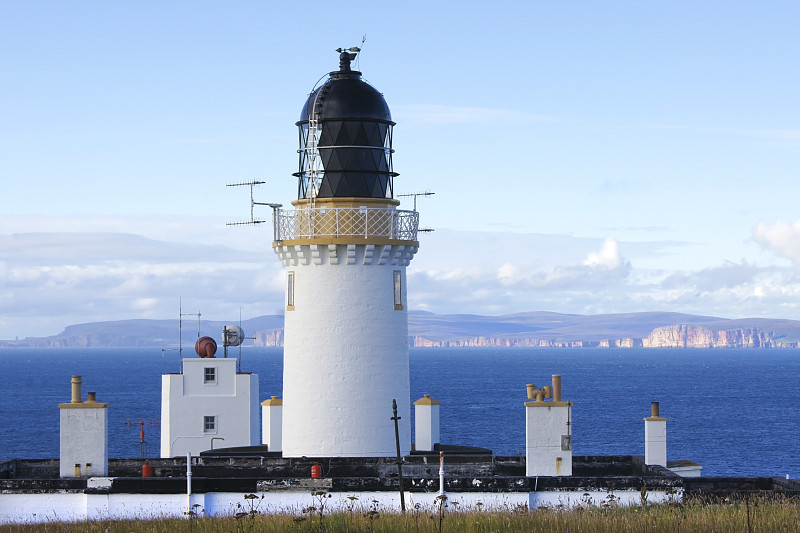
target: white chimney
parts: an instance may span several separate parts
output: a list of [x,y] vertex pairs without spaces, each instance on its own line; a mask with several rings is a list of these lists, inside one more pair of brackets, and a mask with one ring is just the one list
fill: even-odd
[[667,466],[666,421],[668,420],[659,416],[659,402],[651,402],[651,417],[644,418],[645,424],[645,463],[648,465],[659,465],[665,467]]

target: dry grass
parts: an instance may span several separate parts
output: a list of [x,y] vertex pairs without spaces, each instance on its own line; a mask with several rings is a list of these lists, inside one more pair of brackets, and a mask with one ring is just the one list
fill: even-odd
[[49,533],[169,533],[293,532],[438,533],[488,533],[492,532],[547,533],[560,532],[581,533],[673,533],[692,532],[715,533],[764,533],[795,532],[800,530],[800,500],[778,496],[749,497],[733,502],[714,503],[698,501],[685,504],[619,508],[588,507],[569,510],[548,508],[533,510],[511,509],[501,512],[457,511],[444,510],[440,515],[437,509],[413,509],[403,516],[373,507],[351,512],[319,515],[318,511],[311,509],[300,515],[280,515],[244,514],[238,518],[214,518],[84,522],[0,525],[0,533],[44,532]]

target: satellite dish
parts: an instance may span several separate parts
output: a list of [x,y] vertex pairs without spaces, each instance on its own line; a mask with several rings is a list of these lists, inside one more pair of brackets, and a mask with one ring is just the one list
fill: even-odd
[[243,330],[239,326],[233,325],[228,325],[223,328],[223,343],[225,347],[240,346],[244,340],[244,334]]

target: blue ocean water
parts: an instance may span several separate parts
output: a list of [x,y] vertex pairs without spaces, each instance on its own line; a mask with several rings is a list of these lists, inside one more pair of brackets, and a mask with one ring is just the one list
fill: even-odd
[[[486,447],[501,455],[515,455],[524,451],[526,384],[549,385],[551,374],[562,374],[564,399],[573,402],[573,443],[575,455],[643,454],[643,418],[650,415],[650,401],[660,401],[661,415],[668,418],[668,459],[690,459],[704,466],[703,475],[768,475],[800,477],[800,354],[795,350],[697,349],[460,349],[411,349],[411,401],[427,393],[441,401],[441,442]],[[139,455],[139,428],[125,422],[159,419],[161,374],[179,371],[178,353],[138,348],[134,349],[0,349],[0,372],[4,383],[0,397],[0,459],[59,457],[59,411],[56,404],[70,401],[70,375],[82,374],[84,393],[95,390],[99,401],[109,402],[109,445],[111,457],[134,457]],[[282,349],[245,348],[242,353],[242,370],[259,374],[261,398],[282,394]],[[158,426],[145,426],[149,455],[159,454]],[[387,406],[387,424],[392,412]]]

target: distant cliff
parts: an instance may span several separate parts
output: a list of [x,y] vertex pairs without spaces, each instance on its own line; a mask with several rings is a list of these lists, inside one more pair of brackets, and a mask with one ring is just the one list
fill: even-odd
[[269,347],[282,347],[284,342],[284,332],[282,328],[280,329],[275,329],[255,332],[253,344],[256,346]]
[[571,315],[541,312],[492,317],[484,317],[468,315],[432,315],[428,313],[410,313],[409,318],[409,344],[415,347],[589,347],[646,348],[669,347],[692,348],[797,348],[800,340],[800,322],[791,320],[754,318],[748,319],[733,319],[672,313],[642,313],[595,315]]
[[[779,340],[773,338],[772,332],[757,328],[718,330],[703,327],[684,325],[671,325],[654,329],[643,341],[642,346],[647,347],[715,348],[720,347],[755,348],[765,348],[776,347],[782,344]],[[795,347],[797,343],[788,343]]]
[[507,338],[475,337],[445,340],[431,340],[425,337],[413,336],[409,337],[410,345],[414,347],[566,347],[635,348],[639,347],[650,348],[798,348],[798,341],[772,338],[774,333],[756,328],[725,330],[714,330],[702,327],[683,325],[671,325],[657,328],[644,338],[623,338],[595,340],[562,340],[531,338]]
[[[668,347],[691,348],[797,348],[800,340],[800,321],[761,318],[733,319],[672,313],[640,313],[593,315],[576,315],[545,312],[536,312],[497,316],[463,315],[441,315],[425,312],[409,312],[409,346],[418,347],[593,347],[649,348]],[[52,348],[67,347],[95,348],[102,347],[172,347],[178,344],[178,320],[124,320],[68,326],[60,335],[11,341],[0,341],[0,348],[18,347]],[[283,316],[269,315],[241,321],[245,334],[255,346],[282,347],[284,342]],[[183,322],[182,342],[185,347],[191,347],[198,334],[211,336],[219,341],[223,326],[234,322],[202,321],[199,332],[196,322]]]

